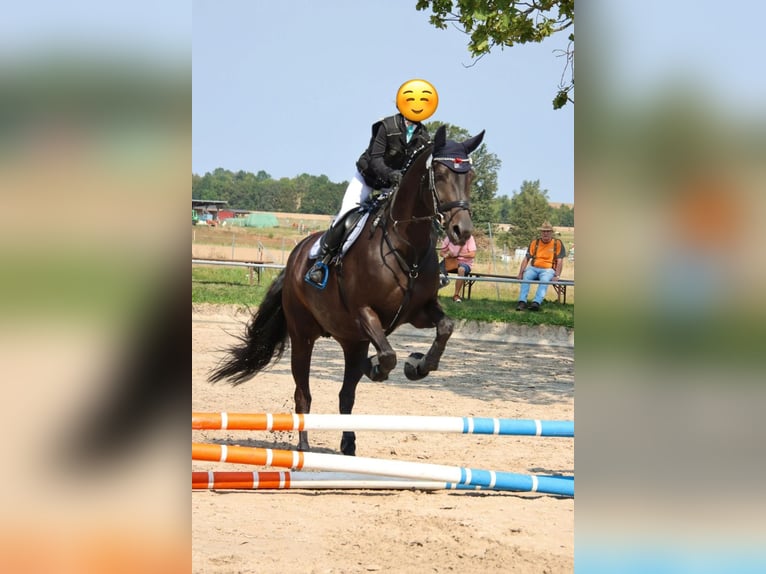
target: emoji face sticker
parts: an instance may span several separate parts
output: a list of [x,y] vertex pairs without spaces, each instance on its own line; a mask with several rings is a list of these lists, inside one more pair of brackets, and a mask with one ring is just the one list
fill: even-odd
[[438,105],[438,95],[434,87],[427,81],[420,79],[413,79],[402,84],[397,93],[396,102],[397,107],[401,114],[408,120],[418,122],[423,121],[430,117],[436,110]]

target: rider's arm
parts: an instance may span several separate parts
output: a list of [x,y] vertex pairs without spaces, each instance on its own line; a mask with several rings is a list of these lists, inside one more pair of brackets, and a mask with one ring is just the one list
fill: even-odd
[[387,137],[385,127],[381,124],[378,129],[370,149],[370,167],[378,178],[386,182],[393,171],[397,171],[387,166],[384,160],[387,149]]

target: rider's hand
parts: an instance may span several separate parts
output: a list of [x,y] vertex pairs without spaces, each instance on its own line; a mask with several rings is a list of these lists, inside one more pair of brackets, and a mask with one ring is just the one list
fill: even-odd
[[398,186],[399,186],[400,183],[402,178],[402,172],[397,170],[393,170],[389,175],[389,179],[390,185],[391,187]]

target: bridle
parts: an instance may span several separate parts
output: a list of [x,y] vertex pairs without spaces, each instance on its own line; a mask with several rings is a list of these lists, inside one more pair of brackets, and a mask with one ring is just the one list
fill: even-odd
[[[427,183],[432,199],[432,213],[426,216],[411,217],[407,219],[399,220],[395,219],[393,213],[396,200],[400,188],[395,189],[386,207],[393,231],[401,240],[411,246],[410,242],[398,232],[397,226],[402,223],[429,221],[443,230],[449,225],[456,213],[453,213],[445,223],[443,213],[456,209],[470,211],[470,202],[466,200],[459,200],[442,203],[437,193],[433,167],[433,161],[451,161],[457,166],[464,162],[470,162],[471,159],[434,157],[430,154],[426,161],[426,172],[421,177],[419,188],[421,192],[427,176]],[[397,311],[385,331],[386,335],[390,334],[394,329],[401,314],[408,304],[412,291],[414,282],[419,276],[421,265],[429,253],[433,253],[435,233],[432,233],[429,245],[421,254],[415,254],[415,260],[410,262],[406,260],[398,248],[393,245],[387,231],[387,226],[383,226],[381,249],[385,243],[397,261],[400,268],[405,274],[407,278],[407,285],[404,289],[404,295]],[[412,155],[404,170],[406,172],[414,160],[425,147],[425,145]],[[371,229],[377,227],[380,222],[380,217],[375,217]],[[381,250],[381,258],[385,258]]]
[[444,229],[450,224],[455,213],[451,214],[447,222],[445,224],[443,214],[457,208],[471,212],[470,207],[470,202],[465,200],[459,200],[443,203],[439,199],[436,190],[433,167],[433,162],[438,161],[442,162],[449,161],[453,163],[456,168],[465,162],[472,164],[471,158],[465,159],[457,157],[453,158],[443,157],[429,157],[426,163],[429,180],[429,190],[431,191],[434,203],[434,218],[438,219],[439,225]]
[[[428,181],[428,189],[431,194],[433,206],[433,212],[427,216],[413,217],[406,219],[398,220],[393,217],[393,209],[399,189],[397,188],[392,195],[390,203],[389,216],[395,229],[399,223],[413,222],[431,220],[443,230],[450,224],[457,212],[453,212],[445,223],[443,214],[454,209],[471,211],[470,206],[470,202],[466,200],[459,200],[447,202],[442,202],[437,193],[433,165],[433,161],[450,162],[455,166],[454,172],[463,163],[473,164],[471,158],[447,157],[433,157],[431,154],[426,161],[426,172],[421,179],[421,187],[427,175]],[[420,150],[418,150],[410,157],[414,158],[417,157]],[[405,167],[404,171],[406,172],[412,162],[412,159]]]

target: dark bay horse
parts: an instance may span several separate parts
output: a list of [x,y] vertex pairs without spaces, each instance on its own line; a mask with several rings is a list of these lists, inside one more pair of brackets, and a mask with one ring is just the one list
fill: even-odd
[[[408,323],[419,329],[436,327],[436,336],[427,354],[413,353],[405,360],[404,373],[409,380],[419,380],[437,368],[455,324],[444,312],[438,300],[439,272],[436,250],[437,228],[442,229],[455,244],[463,245],[472,234],[473,226],[470,214],[470,187],[473,176],[469,156],[482,142],[484,131],[460,143],[446,139],[446,127],[437,129],[433,142],[415,154],[399,185],[381,209],[370,215],[361,234],[340,261],[333,266],[325,288],[320,290],[303,280],[312,262],[308,255],[320,232],[303,239],[291,252],[285,268],[274,281],[238,344],[232,347],[210,377],[213,382],[228,379],[235,385],[244,382],[281,357],[289,341],[291,348],[291,371],[296,385],[294,395],[296,413],[309,413],[311,404],[309,376],[313,348],[318,337],[333,337],[343,349],[345,365],[342,387],[339,394],[340,414],[351,414],[357,385],[363,375],[374,381],[385,381],[397,362],[397,357],[387,338],[398,326]],[[355,455],[355,433],[344,431],[340,448],[345,455]],[[308,432],[300,431],[298,447],[301,451],[309,449]],[[374,346],[377,354],[367,357],[370,343]]]

